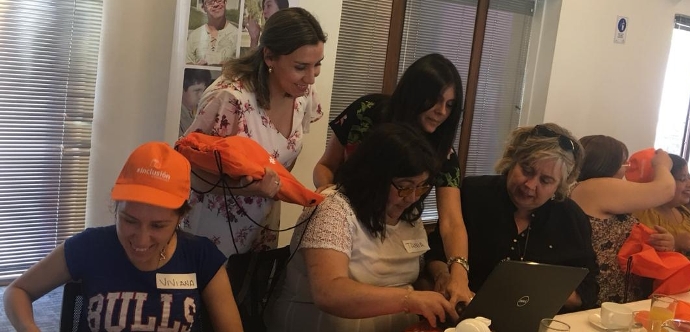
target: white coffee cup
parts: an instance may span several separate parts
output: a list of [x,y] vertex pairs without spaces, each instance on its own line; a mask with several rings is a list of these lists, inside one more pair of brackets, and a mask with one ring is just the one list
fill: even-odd
[[477,317],[473,318],[466,319],[462,321],[454,328],[450,328],[445,330],[444,332],[491,332],[489,327],[492,321],[483,317]]
[[600,314],[601,318],[601,322],[603,326],[610,329],[623,328],[629,327],[633,321],[633,310],[625,305],[612,302],[604,302],[601,306],[601,310]]

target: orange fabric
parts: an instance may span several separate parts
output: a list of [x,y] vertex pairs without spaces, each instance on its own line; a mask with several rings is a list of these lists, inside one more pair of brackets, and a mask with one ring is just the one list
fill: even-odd
[[305,187],[281,164],[268,154],[260,144],[250,138],[239,136],[218,137],[194,132],[179,139],[175,145],[177,150],[189,160],[193,165],[211,173],[219,174],[219,170],[216,155],[217,154],[222,162],[222,172],[233,178],[239,178],[248,175],[255,179],[261,179],[265,173],[265,166],[272,169],[280,176],[281,186],[276,198],[280,200],[305,206],[316,206],[323,200],[323,196]]
[[185,158],[166,143],[160,142],[150,142],[141,145],[131,153],[121,171],[111,192],[111,198],[115,201],[134,201],[174,209],[179,208],[189,198],[190,184],[190,164]]
[[658,252],[651,246],[648,243],[649,236],[656,231],[640,223],[636,223],[632,228],[630,236],[626,240],[619,251],[617,257],[621,270],[626,271],[628,257],[632,257],[632,263],[631,272],[634,274],[655,279],[654,286],[654,292],[664,294],[676,294],[686,292],[690,290],[690,261],[683,254],[675,252]]
[[652,167],[651,162],[655,154],[655,148],[649,148],[647,149],[641,150],[634,153],[630,156],[629,161],[630,165],[626,171],[625,176],[628,181],[643,183],[652,181],[654,176],[654,171]]

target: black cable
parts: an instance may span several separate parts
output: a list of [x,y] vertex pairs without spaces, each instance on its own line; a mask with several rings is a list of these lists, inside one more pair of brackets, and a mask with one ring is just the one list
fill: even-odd
[[[223,191],[224,204],[225,208],[226,216],[234,248],[236,253],[239,253],[236,243],[232,226],[232,220],[230,219],[231,214],[228,204],[228,196],[232,199],[237,207],[239,212],[255,225],[265,230],[276,232],[283,232],[292,230],[309,221],[317,209],[315,208],[307,219],[301,222],[297,223],[293,226],[282,229],[273,229],[256,222],[244,209],[238,200],[236,195],[232,194],[232,189],[243,189],[260,180],[255,180],[244,185],[236,186],[230,186],[223,174],[222,158],[219,152],[215,149],[214,155],[218,172],[221,175],[219,179],[215,184],[201,177],[192,170],[192,174],[207,184],[213,185],[210,189],[204,192],[191,188],[193,192],[200,194],[205,194],[210,192],[220,186]],[[296,251],[295,249],[288,260],[288,263]],[[302,236],[298,244],[298,248],[302,240]]]

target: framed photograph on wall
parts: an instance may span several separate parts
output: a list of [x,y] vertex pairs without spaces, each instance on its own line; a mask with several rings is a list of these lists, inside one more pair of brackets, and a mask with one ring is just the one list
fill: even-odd
[[[176,98],[180,114],[178,137],[182,136],[190,125],[196,115],[198,103],[204,90],[217,78],[221,75],[222,65],[228,61],[248,53],[258,45],[263,27],[267,19],[280,9],[298,6],[298,0],[180,0],[183,4],[178,4],[177,20],[186,20],[186,23],[176,22],[176,36],[173,44],[177,49],[180,45],[183,49],[172,53],[179,57],[184,54],[183,59],[171,59],[171,87],[176,80],[178,89],[182,84],[181,97]],[[183,24],[186,28],[186,35],[180,36]],[[179,91],[168,95],[180,96]],[[187,6],[186,13],[178,12]],[[182,62],[182,66],[177,65]]]

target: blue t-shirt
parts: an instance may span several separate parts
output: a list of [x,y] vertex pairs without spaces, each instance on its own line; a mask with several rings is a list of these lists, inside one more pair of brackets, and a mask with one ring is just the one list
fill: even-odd
[[210,240],[179,231],[177,235],[177,245],[174,253],[166,264],[154,271],[140,271],[129,260],[117,237],[115,225],[106,227],[90,228],[68,239],[65,243],[65,254],[68,270],[73,280],[81,280],[84,299],[79,331],[189,331],[198,317],[198,307],[202,305],[201,294],[206,286],[225,262],[225,257]]

